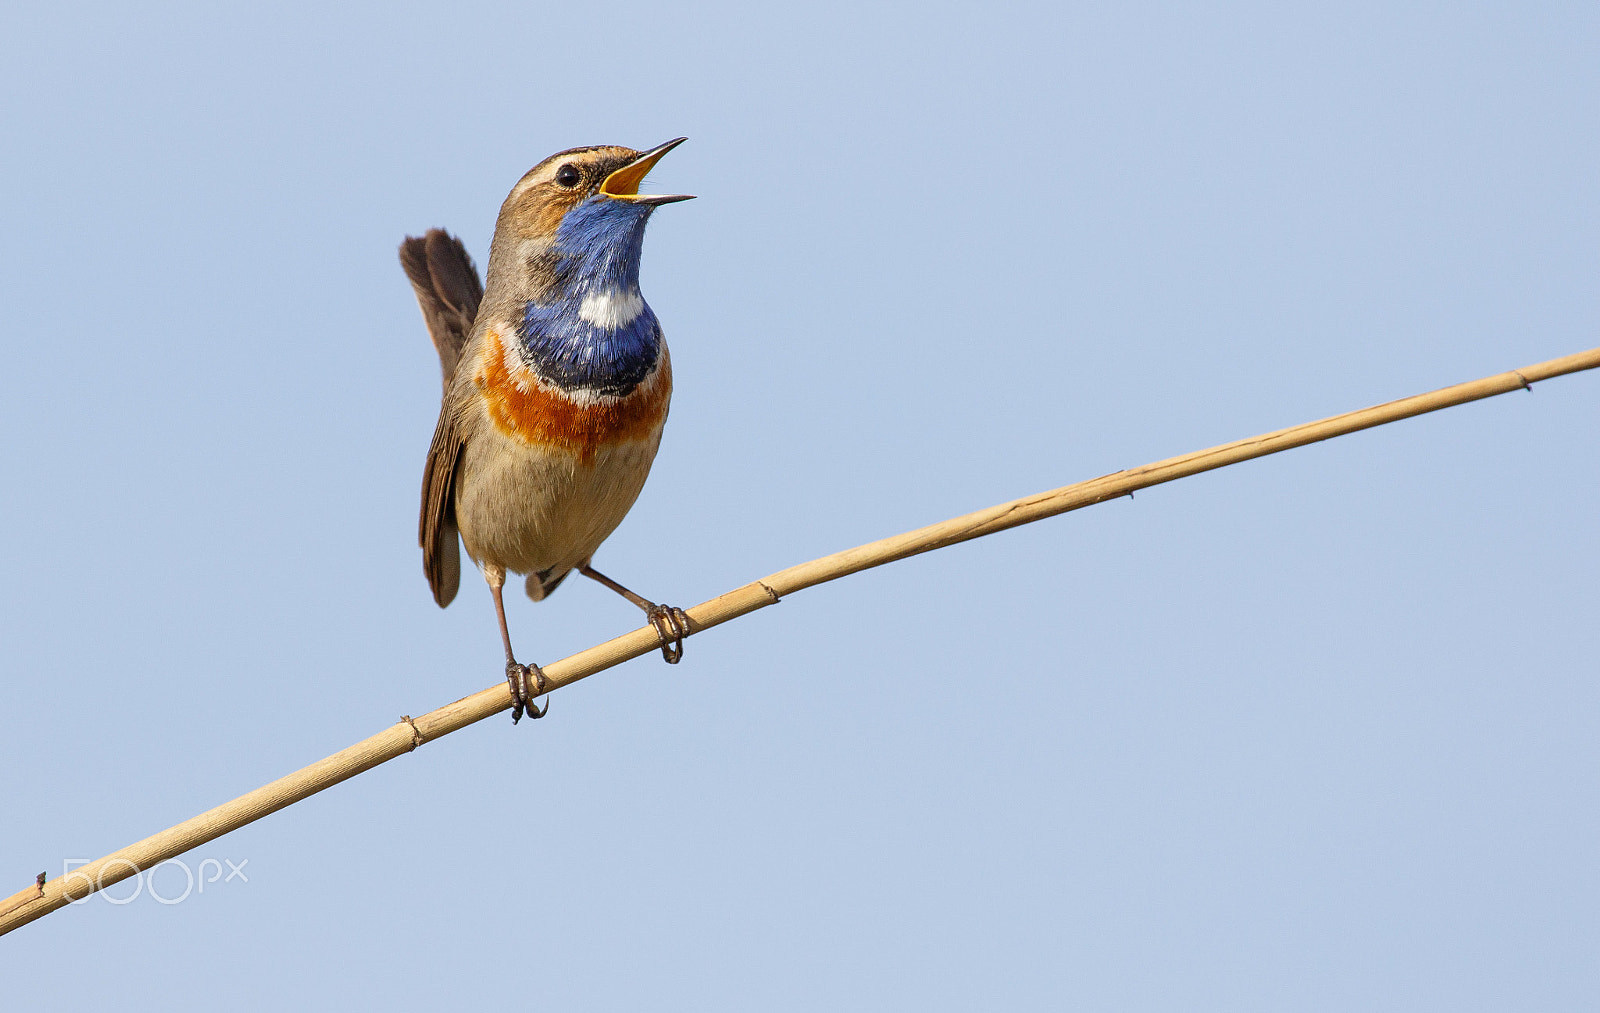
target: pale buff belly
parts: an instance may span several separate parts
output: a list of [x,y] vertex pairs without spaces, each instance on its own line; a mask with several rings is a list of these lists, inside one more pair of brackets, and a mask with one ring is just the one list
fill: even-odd
[[455,515],[465,548],[475,562],[496,564],[517,573],[568,569],[589,558],[625,517],[644,485],[659,446],[661,426],[648,437],[596,448],[589,461],[562,450],[534,447],[486,426],[465,447],[456,483]]

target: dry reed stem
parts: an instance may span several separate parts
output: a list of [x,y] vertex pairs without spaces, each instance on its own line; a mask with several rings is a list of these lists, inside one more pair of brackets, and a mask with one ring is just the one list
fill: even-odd
[[[1448,407],[1512,391],[1555,376],[1600,367],[1600,347],[1509,372],[1168,459],[1009,502],[794,566],[729,592],[688,610],[693,634],[777,602],[782,596],[872,567],[1115,498],[1176,479]],[[503,682],[416,718],[403,718],[396,725],[298,771],[49,882],[26,889],[0,903],[1,934],[207,842],[444,735],[510,708],[509,689]],[[544,667],[550,691],[658,649],[655,629],[646,626]]]

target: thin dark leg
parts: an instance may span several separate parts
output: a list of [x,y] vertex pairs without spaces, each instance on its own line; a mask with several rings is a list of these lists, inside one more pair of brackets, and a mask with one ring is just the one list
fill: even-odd
[[670,664],[677,664],[683,656],[683,639],[692,632],[687,614],[678,607],[653,603],[592,568],[586,560],[577,567],[579,572],[614,591],[644,611],[648,622],[656,629],[664,660]]
[[[533,702],[534,698],[544,693],[545,677],[537,665],[522,665],[515,660],[509,636],[502,595],[505,573],[503,568],[485,566],[484,571],[490,587],[507,660],[506,674],[513,701],[512,715],[514,724],[519,723],[525,708],[529,717],[535,719],[544,717],[548,712],[548,702],[541,711]],[[533,679],[533,685],[528,684],[530,675]]]

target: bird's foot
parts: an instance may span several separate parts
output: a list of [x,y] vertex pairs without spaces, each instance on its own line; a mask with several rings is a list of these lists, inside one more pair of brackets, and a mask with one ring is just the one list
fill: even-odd
[[683,610],[675,606],[657,604],[649,607],[646,611],[647,619],[657,632],[664,660],[670,664],[677,664],[683,656],[683,640],[691,631],[688,617]]
[[531,719],[543,718],[548,712],[548,701],[542,710],[533,701],[545,692],[546,679],[538,665],[525,665],[514,662],[507,662],[506,674],[513,702],[512,715],[514,724],[519,723],[525,710]]

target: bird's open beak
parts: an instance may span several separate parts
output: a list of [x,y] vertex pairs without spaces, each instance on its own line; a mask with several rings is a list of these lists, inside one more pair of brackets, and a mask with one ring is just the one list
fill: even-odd
[[608,175],[600,187],[600,193],[613,198],[625,200],[639,204],[658,205],[692,199],[696,195],[639,195],[638,189],[646,175],[664,155],[688,138],[679,137],[641,154],[638,158]]

